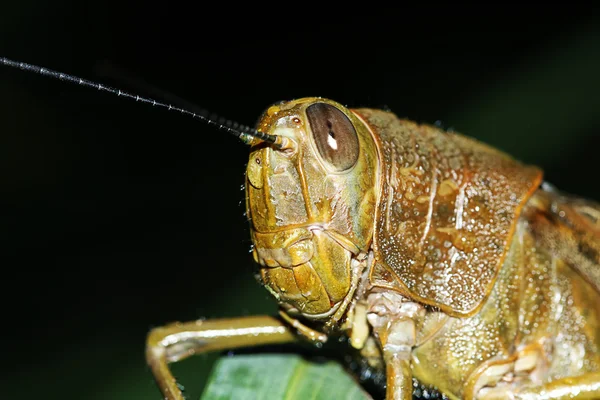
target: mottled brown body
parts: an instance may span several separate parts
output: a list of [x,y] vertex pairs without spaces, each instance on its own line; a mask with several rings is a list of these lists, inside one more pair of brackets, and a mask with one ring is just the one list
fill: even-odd
[[[266,111],[258,125],[260,131],[278,138],[275,146],[254,138],[247,170],[247,206],[256,261],[260,264],[260,280],[280,303],[282,320],[259,319],[255,332],[244,322],[225,321],[215,331],[211,349],[291,341],[297,336],[323,342],[330,335],[348,335],[350,342],[374,367],[386,368],[388,399],[411,399],[413,377],[455,399],[515,399],[600,398],[600,207],[594,202],[567,197],[542,184],[541,170],[523,164],[498,151],[467,137],[399,119],[393,113],[368,109],[351,110],[327,99],[308,98],[274,105]],[[206,335],[206,330],[188,325],[150,335],[147,357],[167,399],[181,399],[165,363],[205,349],[189,337]]]
[[471,315],[489,292],[504,258],[522,206],[540,183],[542,173],[536,168],[522,165],[501,152],[463,136],[444,132],[431,126],[420,126],[412,122],[400,120],[393,114],[374,110],[356,110],[369,124],[380,151],[383,178],[377,215],[374,249],[378,260],[370,276],[372,284],[406,293],[415,300],[438,307],[450,315]]
[[[527,204],[517,225],[508,253],[488,299],[474,316],[463,318],[449,318],[435,337],[413,350],[413,374],[422,382],[437,386],[442,391],[457,398],[474,398],[477,393],[486,393],[485,387],[517,392],[562,378],[579,376],[598,371],[600,367],[600,340],[598,330],[600,316],[598,291],[574,267],[544,244],[549,236],[568,228],[564,225],[553,225],[554,232],[539,233],[536,220],[552,213],[550,209],[538,209],[540,199],[554,196],[540,189]],[[486,375],[493,367],[497,373]]]
[[[420,126],[377,111],[357,110],[371,126],[382,149],[384,183],[380,200],[374,250],[380,254],[371,271],[370,283],[373,287],[388,288],[420,303],[436,307],[416,320],[415,345],[410,356],[413,375],[422,382],[435,386],[452,398],[508,398],[531,391],[530,398],[547,398],[537,389],[552,381],[597,373],[600,367],[600,339],[599,335],[600,299],[598,292],[600,265],[600,207],[594,203],[561,195],[548,189],[538,189],[541,175],[537,169],[521,165],[498,151],[459,135],[448,134],[432,127]],[[580,391],[576,385],[559,396],[573,396]],[[595,391],[581,396],[598,396],[598,376],[594,375]]]

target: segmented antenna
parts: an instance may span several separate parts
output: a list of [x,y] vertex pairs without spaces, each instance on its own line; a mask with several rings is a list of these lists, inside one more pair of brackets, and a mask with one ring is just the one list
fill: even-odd
[[251,138],[256,138],[280,147],[281,143],[277,136],[264,133],[257,130],[230,120],[214,115],[210,115],[206,109],[203,114],[195,113],[179,107],[157,101],[153,99],[133,94],[88,80],[82,78],[26,63],[15,61],[4,57],[0,57],[0,64],[12,67],[65,81],[107,92],[141,102],[179,112],[201,120],[207,124],[212,125],[237,137],[247,144],[251,143]]

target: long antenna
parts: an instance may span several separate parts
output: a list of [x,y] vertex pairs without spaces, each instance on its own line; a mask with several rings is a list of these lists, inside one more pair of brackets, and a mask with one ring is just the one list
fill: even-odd
[[199,119],[208,124],[212,125],[237,137],[247,144],[251,143],[253,137],[275,145],[277,147],[281,147],[281,139],[277,136],[264,133],[249,127],[213,114],[211,116],[207,110],[203,110],[203,113],[195,113],[185,109],[157,101],[151,98],[144,97],[107,86],[85,79],[31,64],[15,61],[4,57],[0,57],[0,64],[60,80],[69,82],[107,92],[120,96],[167,109],[170,111],[176,111],[189,116]]

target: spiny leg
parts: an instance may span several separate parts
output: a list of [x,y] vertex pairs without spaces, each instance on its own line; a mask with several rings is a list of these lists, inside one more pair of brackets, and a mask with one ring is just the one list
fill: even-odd
[[162,327],[152,329],[147,338],[146,351],[146,358],[156,381],[166,400],[185,400],[168,366],[169,363],[178,361],[198,353],[228,349],[263,345],[287,343],[295,341],[296,337],[284,323],[274,317],[266,316],[253,316],[229,319],[203,320],[181,323],[175,323]]

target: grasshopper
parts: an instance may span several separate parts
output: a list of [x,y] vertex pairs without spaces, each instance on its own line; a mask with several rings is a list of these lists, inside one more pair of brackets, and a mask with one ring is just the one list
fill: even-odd
[[259,267],[258,279],[280,304],[279,315],[183,322],[152,329],[147,338],[146,358],[165,400],[184,399],[168,364],[202,352],[307,340],[319,344],[334,336],[344,336],[372,367],[386,372],[386,399],[412,399],[413,378],[440,391],[450,399],[527,399],[600,398],[600,204],[563,193],[544,181],[542,171],[463,135],[401,119],[389,111],[363,108],[350,109],[337,102],[317,97],[275,103],[265,111],[254,129],[229,122],[218,122],[177,108],[57,72],[1,58],[1,63],[191,114],[238,136],[250,149],[246,172],[246,203],[255,260]]

